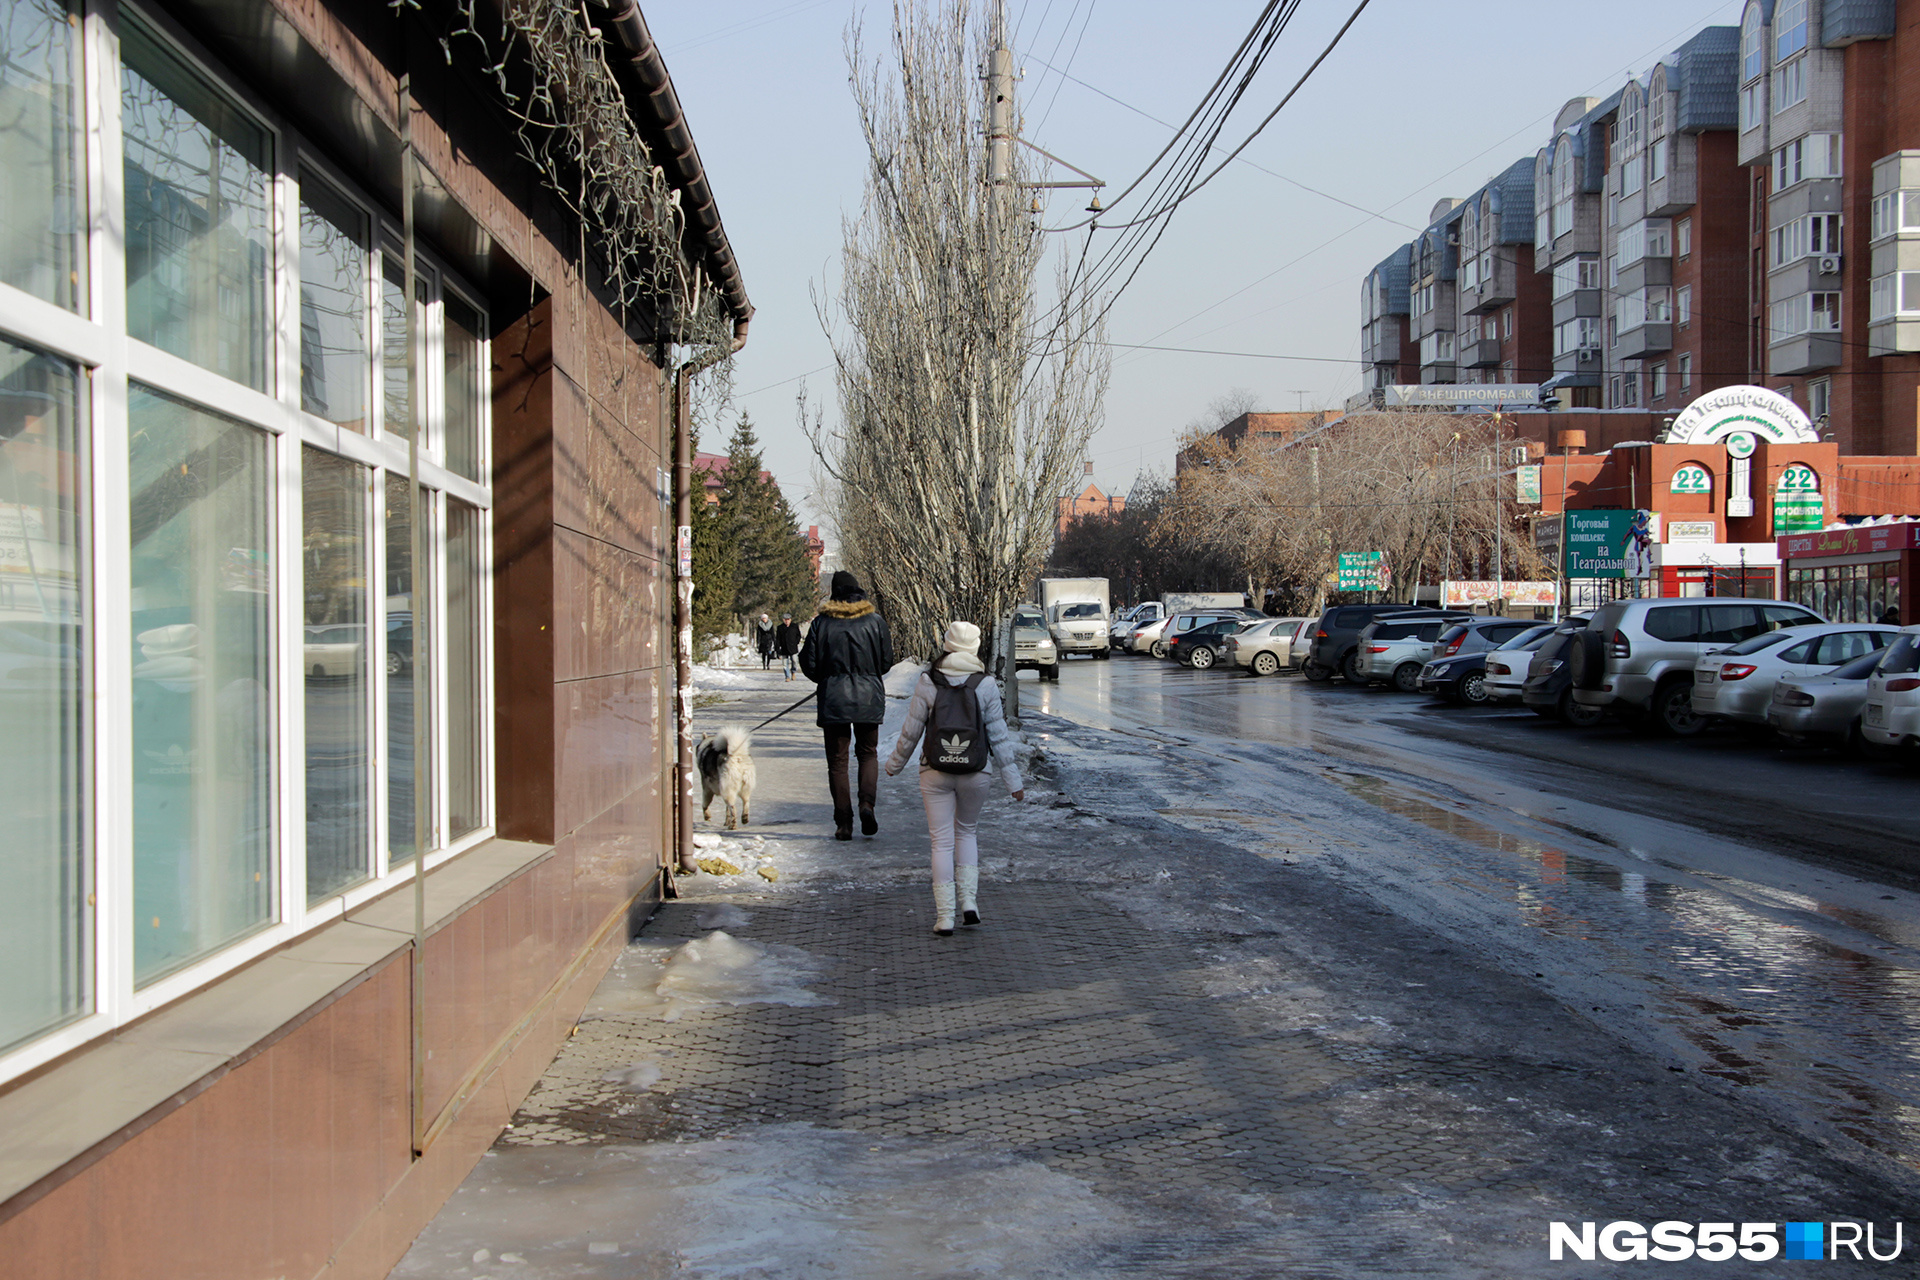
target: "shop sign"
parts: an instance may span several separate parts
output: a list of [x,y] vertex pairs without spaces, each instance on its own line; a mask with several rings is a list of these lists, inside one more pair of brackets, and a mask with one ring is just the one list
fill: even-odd
[[1437,408],[1509,407],[1538,407],[1541,403],[1537,384],[1462,384],[1458,385],[1394,384],[1382,388],[1382,406],[1389,408],[1432,407]]
[[1515,471],[1516,502],[1538,505],[1542,500],[1541,493],[1541,466],[1536,464],[1518,466]]
[[1712,475],[1702,464],[1688,462],[1675,471],[1670,488],[1673,494],[1710,494],[1712,490]]
[[1757,439],[1777,444],[1818,443],[1818,437],[1805,413],[1790,398],[1767,388],[1749,385],[1736,385],[1712,391],[1689,404],[1676,418],[1660,440],[1666,444],[1727,444],[1736,457],[1750,455]]
[[1710,520],[1705,521],[1671,521],[1667,522],[1665,542],[1669,545],[1682,544],[1713,544],[1716,540],[1715,523]]
[[1629,510],[1579,510],[1566,512],[1565,573],[1569,579],[1623,578],[1628,576],[1628,554],[1637,512]]
[[1906,522],[1897,524],[1861,526],[1787,535],[1777,539],[1778,554],[1781,560],[1831,556],[1849,556],[1920,548],[1920,523]]
[[1340,553],[1336,560],[1337,588],[1343,591],[1385,590],[1390,580],[1390,572],[1383,553],[1379,551]]
[[1792,533],[1819,530],[1825,523],[1824,499],[1819,491],[1819,476],[1813,468],[1797,463],[1787,467],[1778,479],[1773,504],[1773,528],[1776,537]]
[[1550,581],[1446,581],[1442,583],[1442,608],[1465,608],[1503,599],[1509,607],[1527,607],[1554,608],[1558,599],[1558,583]]

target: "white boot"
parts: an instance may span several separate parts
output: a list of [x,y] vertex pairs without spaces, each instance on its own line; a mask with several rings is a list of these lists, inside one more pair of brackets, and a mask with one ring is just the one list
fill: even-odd
[[976,900],[979,872],[977,865],[956,867],[957,906],[961,925],[977,925],[981,922]]
[[941,936],[951,936],[954,930],[955,894],[955,884],[951,881],[933,883],[933,893],[936,913],[933,928],[935,934]]

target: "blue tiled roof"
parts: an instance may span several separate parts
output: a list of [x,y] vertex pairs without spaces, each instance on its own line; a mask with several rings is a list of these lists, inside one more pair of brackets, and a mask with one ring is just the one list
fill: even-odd
[[1859,40],[1889,38],[1894,35],[1896,23],[1896,0],[1825,0],[1820,21],[1820,42],[1828,47],[1839,47]]
[[1377,274],[1385,285],[1387,292],[1386,314],[1405,315],[1410,311],[1410,279],[1413,245],[1409,243],[1401,246],[1374,268],[1372,274]]
[[1678,95],[1677,128],[1685,133],[1737,128],[1739,28],[1732,26],[1706,27],[1675,51],[1673,62],[1675,69],[1672,79]]
[[1535,156],[1528,156],[1516,162],[1488,185],[1495,191],[1500,220],[1499,242],[1506,244],[1532,244],[1535,232]]

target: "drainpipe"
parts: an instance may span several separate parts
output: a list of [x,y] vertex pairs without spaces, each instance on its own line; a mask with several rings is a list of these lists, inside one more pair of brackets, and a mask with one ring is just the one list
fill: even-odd
[[675,871],[686,874],[695,871],[693,834],[694,798],[692,652],[692,497],[691,483],[693,454],[690,409],[690,390],[692,378],[745,346],[750,318],[742,315],[736,319],[731,343],[680,365],[675,373],[673,404],[675,521],[676,525],[675,661],[676,771],[675,806]]

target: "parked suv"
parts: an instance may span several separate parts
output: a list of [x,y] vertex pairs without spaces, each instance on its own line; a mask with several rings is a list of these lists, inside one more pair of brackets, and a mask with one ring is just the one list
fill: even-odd
[[1415,692],[1420,669],[1430,659],[1433,642],[1459,617],[1455,615],[1427,614],[1395,614],[1378,618],[1361,631],[1356,649],[1356,667],[1361,682],[1390,684],[1401,692]]
[[1244,622],[1262,619],[1266,616],[1258,611],[1246,608],[1215,608],[1179,612],[1169,615],[1157,640],[1153,643],[1151,651],[1155,657],[1168,657],[1173,651],[1172,641],[1198,628],[1219,622],[1230,621]]
[[1406,604],[1377,603],[1333,606],[1325,610],[1312,631],[1312,642],[1301,670],[1308,680],[1318,682],[1328,680],[1335,674],[1342,674],[1352,684],[1366,683],[1357,665],[1359,636],[1366,627],[1381,617],[1404,613],[1433,614],[1432,610]]
[[1598,723],[1604,712],[1598,707],[1587,707],[1572,700],[1570,652],[1578,643],[1578,635],[1589,625],[1590,619],[1584,616],[1570,616],[1561,620],[1552,635],[1533,653],[1521,694],[1522,703],[1539,715],[1578,727],[1588,727]]
[[1706,649],[1728,646],[1781,627],[1821,623],[1826,620],[1804,607],[1784,601],[1731,598],[1694,599],[1638,599],[1614,601],[1601,607],[1570,651],[1573,699],[1581,705],[1643,718],[1657,731],[1685,737],[1699,732],[1706,722],[1692,710],[1693,669]]

